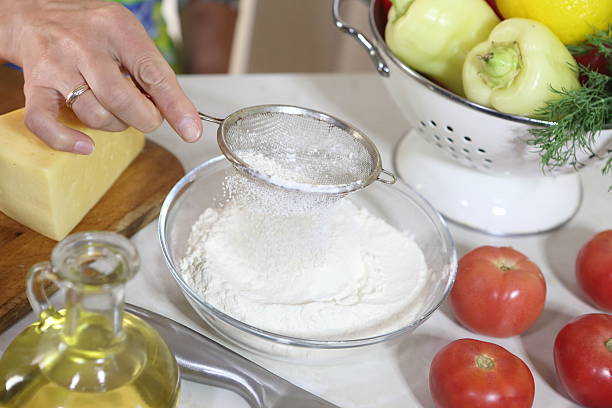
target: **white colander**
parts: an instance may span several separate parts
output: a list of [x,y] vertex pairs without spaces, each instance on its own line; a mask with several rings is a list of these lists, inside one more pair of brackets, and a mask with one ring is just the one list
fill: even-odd
[[[554,172],[543,173],[538,152],[526,142],[531,138],[529,128],[547,126],[548,122],[502,113],[469,101],[446,90],[405,65],[394,56],[385,43],[382,35],[386,18],[381,0],[370,0],[369,21],[375,41],[371,41],[362,33],[344,23],[340,16],[341,0],[333,0],[333,14],[336,26],[356,39],[365,47],[393,98],[410,124],[410,128],[396,147],[394,158],[395,173],[404,181],[418,190],[441,212],[449,219],[465,226],[497,235],[518,235],[546,231],[564,224],[576,213],[581,201],[581,185],[576,169],[603,161],[612,154],[612,129],[603,130],[597,137],[597,145],[592,152],[578,152],[576,166],[569,165]],[[391,67],[384,59],[392,61]]]

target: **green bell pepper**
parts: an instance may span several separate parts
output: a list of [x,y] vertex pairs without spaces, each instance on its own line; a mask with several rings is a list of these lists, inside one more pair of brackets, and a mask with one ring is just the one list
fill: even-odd
[[493,29],[487,41],[477,45],[467,55],[463,68],[463,83],[465,93],[468,99],[485,106],[491,107],[499,111],[519,115],[534,116],[539,108],[543,108],[547,101],[552,101],[560,96],[551,90],[572,90],[580,87],[575,60],[561,41],[545,25],[529,19],[513,18],[502,22]]
[[477,44],[485,40],[493,27],[500,22],[494,12],[484,0],[393,0],[393,5],[389,11],[385,34],[385,41],[392,52],[404,63],[410,67],[427,75],[453,92],[463,96],[461,72],[465,56]]

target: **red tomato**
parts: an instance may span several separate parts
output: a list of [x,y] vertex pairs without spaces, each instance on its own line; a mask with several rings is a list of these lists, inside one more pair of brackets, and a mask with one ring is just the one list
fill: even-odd
[[430,392],[438,408],[515,408],[532,407],[535,387],[532,373],[522,360],[502,347],[495,344],[471,339],[461,339],[452,342],[440,350],[433,359],[430,369],[429,378],[429,384]]
[[519,334],[528,329],[537,319],[543,310],[546,294],[546,284],[543,276],[538,267],[523,254],[509,247],[484,246],[475,249],[464,255],[459,262],[456,279],[450,295],[450,303],[455,316],[461,324],[476,332],[495,337],[507,337]]
[[595,305],[601,309],[608,311],[612,311],[612,230],[606,230],[597,234],[580,249],[576,261],[576,277],[578,283],[589,298]]
[[610,66],[608,61],[606,57],[599,52],[595,47],[591,46],[590,51],[582,55],[574,55],[575,61],[590,69],[610,76]]
[[612,408],[612,316],[607,314],[587,314],[578,317],[562,328],[557,335],[554,345],[554,360],[557,374],[563,386],[572,399],[580,404],[592,408]]
[[382,1],[385,13],[388,13],[389,10],[392,6],[392,1],[390,0],[384,0]]

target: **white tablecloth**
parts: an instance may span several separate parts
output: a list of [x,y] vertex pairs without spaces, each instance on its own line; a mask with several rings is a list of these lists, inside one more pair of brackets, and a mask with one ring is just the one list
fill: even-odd
[[[459,256],[474,247],[486,244],[511,246],[529,256],[542,270],[548,285],[546,308],[534,326],[521,336],[508,339],[493,339],[471,333],[453,321],[445,304],[411,335],[407,336],[397,350],[383,358],[370,356],[365,352],[360,362],[351,365],[327,368],[307,367],[265,362],[266,367],[302,387],[346,408],[356,407],[399,408],[433,406],[427,387],[429,364],[436,351],[452,340],[469,337],[498,343],[523,359],[532,371],[536,385],[535,407],[576,407],[560,390],[552,359],[552,346],[556,332],[573,317],[596,310],[585,302],[574,281],[574,261],[580,246],[597,231],[612,228],[612,194],[607,192],[612,178],[600,176],[599,169],[589,168],[581,172],[584,188],[584,201],[580,210],[571,222],[555,232],[520,238],[497,238],[470,231],[451,224]],[[408,126],[376,74],[307,74],[301,75],[267,74],[240,76],[185,76],[180,79],[187,93],[201,111],[217,116],[223,116],[245,106],[269,103],[295,104],[324,111],[352,123],[371,137],[380,149],[385,166],[390,169],[392,148]],[[142,257],[142,270],[127,288],[127,301],[168,316],[202,332],[201,322],[181,295],[163,260],[156,235],[156,223],[152,223],[133,237]],[[216,144],[216,127],[206,124],[204,138],[195,145],[183,144],[166,124],[148,136],[175,154],[187,170],[220,153]],[[180,407],[233,408],[248,407],[241,398],[227,391],[184,381]],[[4,349],[17,333],[34,318],[30,315],[0,335],[0,351]]]

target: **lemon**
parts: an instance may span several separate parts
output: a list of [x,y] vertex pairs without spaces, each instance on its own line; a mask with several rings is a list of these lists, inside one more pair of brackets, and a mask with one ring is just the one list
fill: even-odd
[[564,44],[578,44],[585,41],[587,35],[597,30],[607,29],[612,20],[612,0],[496,0],[497,6],[504,18],[521,17],[538,21],[548,26]]

